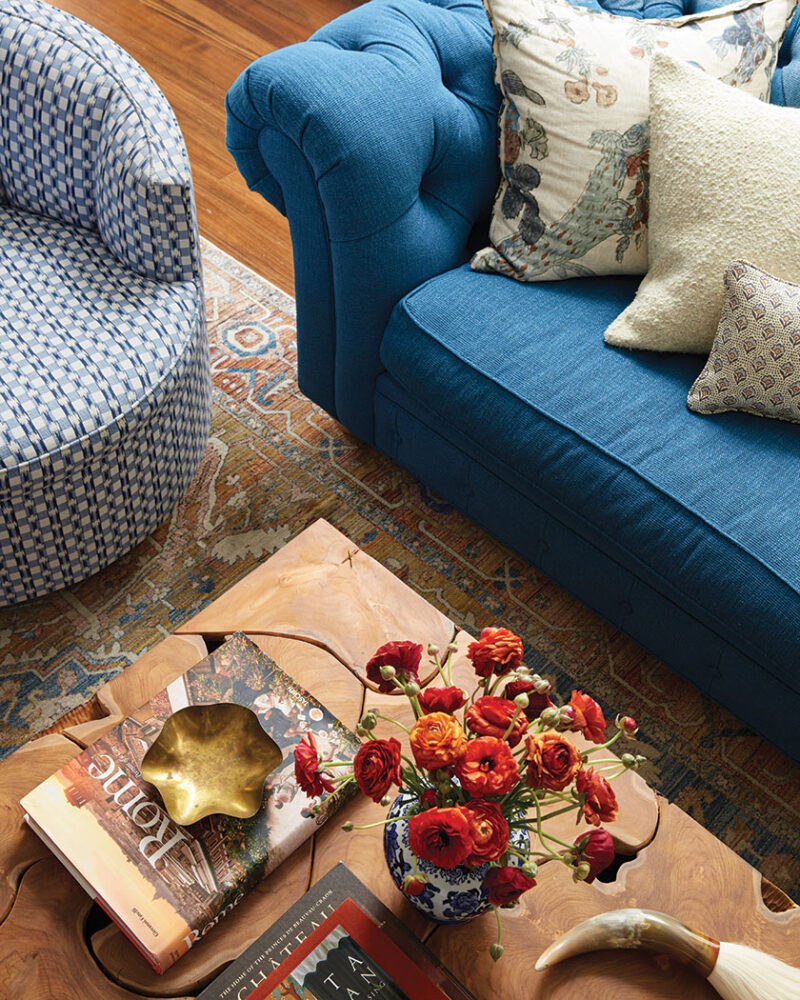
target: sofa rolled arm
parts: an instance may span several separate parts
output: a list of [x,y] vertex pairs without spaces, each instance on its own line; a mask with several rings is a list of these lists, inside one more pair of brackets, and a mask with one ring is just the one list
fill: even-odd
[[261,57],[242,73],[227,93],[228,147],[248,185],[288,216],[293,243],[298,321],[299,387],[363,440],[373,441],[373,385],[381,369],[379,345],[391,311],[402,296],[428,278],[463,263],[468,258],[470,235],[477,220],[488,213],[497,184],[496,136],[498,99],[494,84],[490,26],[479,0],[373,0],[326,25],[307,41]]

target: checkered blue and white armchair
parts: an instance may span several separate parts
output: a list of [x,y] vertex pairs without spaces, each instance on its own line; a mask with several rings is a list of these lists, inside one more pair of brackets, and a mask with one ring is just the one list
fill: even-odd
[[210,378],[201,271],[189,162],[179,127],[165,98],[141,67],[112,41],[70,15],[35,0],[4,0],[0,12],[0,607],[79,582],[128,551],[167,517],[190,483],[205,448],[210,422]]

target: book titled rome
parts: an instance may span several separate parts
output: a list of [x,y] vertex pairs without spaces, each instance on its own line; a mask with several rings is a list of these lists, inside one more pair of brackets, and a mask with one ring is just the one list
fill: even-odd
[[[312,733],[322,758],[351,760],[361,743],[328,709],[299,685],[243,633],[237,633],[143,706],[21,799],[27,822],[160,973],[173,964],[235,907],[255,884],[284,860],[340,806],[343,796],[333,792],[313,801],[300,791],[294,776],[294,749],[305,733]],[[252,709],[282,752],[281,764],[267,777],[262,804],[255,816],[244,820],[216,814],[182,828],[166,812],[158,791],[139,776],[142,759],[170,715],[186,706],[232,701]]]

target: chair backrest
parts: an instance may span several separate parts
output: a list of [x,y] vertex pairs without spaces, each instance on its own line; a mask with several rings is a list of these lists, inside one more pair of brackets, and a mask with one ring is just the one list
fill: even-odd
[[5,0],[0,11],[0,182],[3,199],[12,206],[78,226],[97,229],[107,246],[121,261],[145,276],[166,280],[191,277],[197,270],[197,252],[190,170],[182,135],[168,102],[144,70],[114,42],[76,18],[38,0]]

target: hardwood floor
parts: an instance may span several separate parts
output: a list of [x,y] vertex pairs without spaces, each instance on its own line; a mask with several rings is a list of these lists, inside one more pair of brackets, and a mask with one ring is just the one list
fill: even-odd
[[293,270],[289,229],[285,219],[259,196],[249,192],[225,148],[225,92],[236,77],[252,60],[275,49],[302,40],[327,21],[359,4],[352,0],[126,0],[55,0],[54,5],[69,11],[114,39],[146,69],[169,99],[183,131],[192,164],[200,232],[211,241],[288,292],[293,294]]

